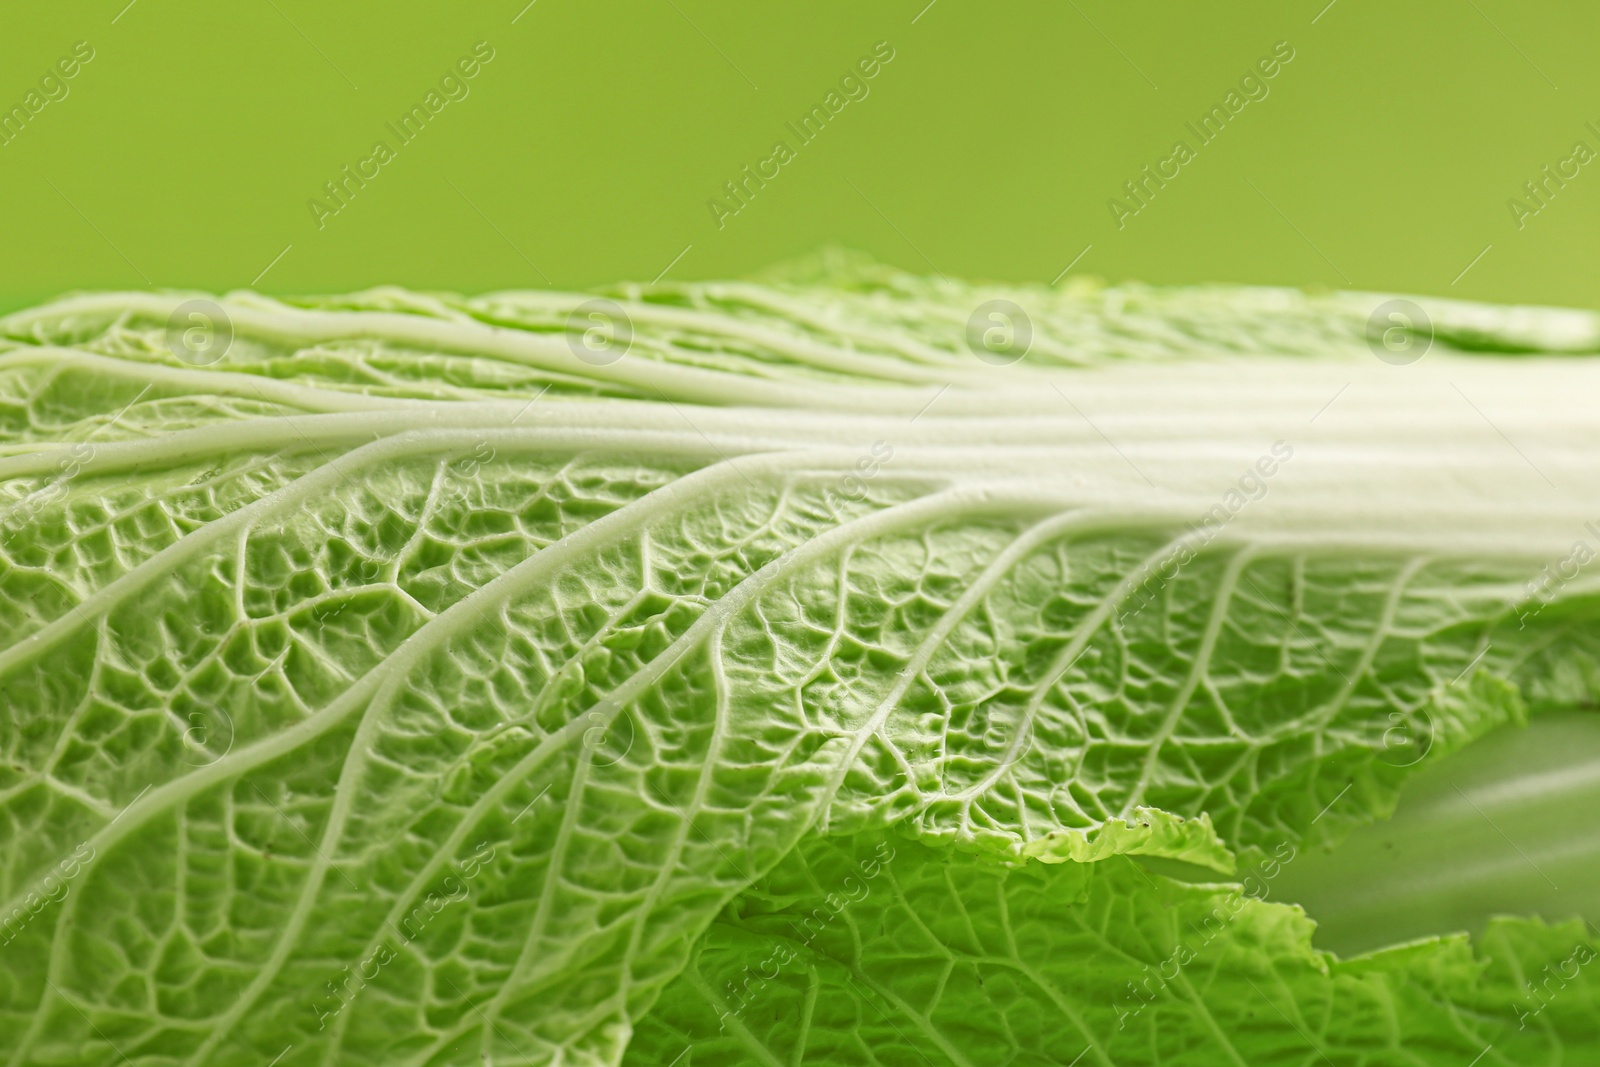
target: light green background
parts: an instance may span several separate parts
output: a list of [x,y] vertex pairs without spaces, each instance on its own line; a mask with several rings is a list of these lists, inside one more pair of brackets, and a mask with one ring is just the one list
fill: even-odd
[[[246,287],[287,247],[258,285],[269,293],[338,291],[386,283],[462,291],[652,279],[688,246],[669,278],[737,276],[830,242],[852,246],[913,269],[957,276],[1049,281],[1085,248],[1078,272],[1157,282],[1239,281],[1399,290],[1511,301],[1600,306],[1600,163],[1588,166],[1519,232],[1506,201],[1581,138],[1600,148],[1585,121],[1600,123],[1600,9],[1576,3],[1451,2],[1113,3],[1109,0],[778,3],[672,0],[339,4],[308,0],[101,0],[0,7],[0,103],[9,108],[76,40],[89,40],[97,56],[0,154],[0,310],[86,287]],[[318,231],[306,203],[480,39],[496,58],[341,214]],[[1251,104],[1120,232],[1106,201],[1172,143],[1279,39],[1296,49],[1264,100]],[[747,208],[718,229],[705,203],[743,165],[766,157],[787,122],[820,101],[855,60],[886,39],[896,58]]]

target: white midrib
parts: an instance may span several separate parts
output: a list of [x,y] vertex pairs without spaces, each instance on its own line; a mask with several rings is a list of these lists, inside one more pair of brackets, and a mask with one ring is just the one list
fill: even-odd
[[85,370],[103,378],[120,378],[139,385],[150,385],[169,389],[282,403],[305,412],[330,413],[391,410],[433,403],[421,398],[376,396],[359,392],[301,385],[262,374],[237,371],[213,371],[190,367],[176,367],[153,361],[115,358],[77,349],[54,346],[41,346],[13,350],[0,356],[0,372],[35,365],[56,374],[65,369]]
[[[574,357],[565,340],[552,335],[493,326],[473,320],[449,320],[382,311],[263,310],[225,300],[219,303],[238,334],[296,344],[375,338],[436,351],[488,356],[555,374],[570,374]],[[792,407],[801,406],[870,406],[861,392],[848,386],[802,381],[770,381],[648,359],[624,359],[608,365],[586,365],[584,375],[599,381],[686,402]],[[158,294],[132,293],[77,298],[67,304],[77,310],[133,310],[159,320],[167,319],[184,298]]]

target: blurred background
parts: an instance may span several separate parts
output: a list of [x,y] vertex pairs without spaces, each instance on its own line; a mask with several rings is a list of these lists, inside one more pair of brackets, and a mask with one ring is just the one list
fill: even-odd
[[[1218,281],[1403,291],[1501,301],[1600,307],[1600,67],[1592,61],[1600,14],[1593,5],[1476,0],[1379,5],[1365,0],[1222,4],[864,0],[777,5],[688,0],[321,3],[310,0],[100,0],[0,7],[0,203],[4,203],[0,312],[83,288],[258,288],[268,293],[333,292],[387,283],[462,291],[738,276],[829,243],[854,247],[920,273],[1049,283],[1064,271],[1160,283]],[[426,120],[399,126],[415,105]]]

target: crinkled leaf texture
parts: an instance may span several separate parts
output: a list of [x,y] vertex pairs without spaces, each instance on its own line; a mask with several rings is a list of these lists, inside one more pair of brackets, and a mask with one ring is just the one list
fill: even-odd
[[1262,902],[1232,886],[1185,886],[1147,874],[1126,858],[1060,868],[981,865],[918,843],[865,836],[808,840],[717,921],[697,944],[689,967],[639,1026],[624,1064],[665,1064],[689,1048],[695,1065],[933,1063],[1245,1065],[1267,1063],[1470,1063],[1490,1048],[1483,1061],[1508,1064],[1589,1062],[1600,1047],[1600,997],[1583,972],[1598,955],[1582,922],[1553,926],[1514,920],[1494,921],[1475,954],[1464,936],[1397,948],[1345,963],[1311,949],[1311,924],[1298,908]]
[[[1537,711],[1592,699],[1599,601],[1586,575],[1528,586],[1600,513],[1598,367],[1595,322],[1579,313],[1439,305],[1435,351],[1413,368],[1377,364],[1364,339],[1372,298],[1265,290],[968,286],[827,256],[759,282],[618,288],[602,295],[627,316],[631,345],[621,360],[577,359],[586,294],[428,295],[389,290],[287,304],[244,292],[218,299],[232,338],[218,361],[192,366],[168,319],[192,294],[86,294],[0,321],[0,690],[0,898],[0,1064],[20,1065],[869,1064],[1463,1064],[1574,1063],[1597,1054],[1594,997],[1576,976],[1533,1018],[1525,982],[1590,944],[1584,928],[1506,920],[1477,944],[1440,939],[1343,963],[1315,950],[1299,910],[1153,874],[1131,856],[1182,860],[1229,879],[1387,813],[1409,768]],[[1025,360],[995,368],[968,349],[968,315],[993,298],[1026,308],[1034,334]]]

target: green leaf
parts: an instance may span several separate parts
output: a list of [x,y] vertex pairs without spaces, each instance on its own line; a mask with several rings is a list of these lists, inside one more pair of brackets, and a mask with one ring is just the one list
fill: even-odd
[[1287,843],[1250,878],[1254,896],[1235,886],[1182,885],[1120,858],[1097,863],[1005,868],[903,839],[869,835],[809,842],[727,909],[700,940],[691,964],[639,1027],[623,1065],[685,1064],[852,1065],[1094,1064],[1100,1067],[1311,1064],[1510,1065],[1585,1062],[1600,1049],[1600,988],[1592,976],[1600,949],[1584,924],[1499,919],[1475,946],[1462,937],[1430,940],[1343,962],[1311,947],[1312,925],[1298,908],[1258,899],[1297,855]]
[[[1582,536],[1597,488],[1589,364],[1440,353],[1411,378],[1369,358],[1357,299],[1256,291],[1054,290],[971,286],[861,270],[817,282],[616,288],[604,298],[631,322],[631,347],[615,363],[579,358],[586,294],[423,295],[387,290],[290,304],[238,293],[211,304],[209,337],[232,336],[199,366],[181,327],[194,294],[83,295],[0,322],[0,927],[0,1063],[428,1064],[615,1063],[723,908],[819,837],[901,832],[960,852],[976,870],[1046,858],[1069,883],[1133,853],[1231,869],[1286,842],[1326,842],[1389,811],[1409,768],[1543,708],[1593,694],[1599,605],[1587,576],[1526,584]],[[968,316],[995,298],[1032,308],[1034,348],[1002,371],[966,344]],[[1568,320],[1482,311],[1474,329],[1571,339]]]

